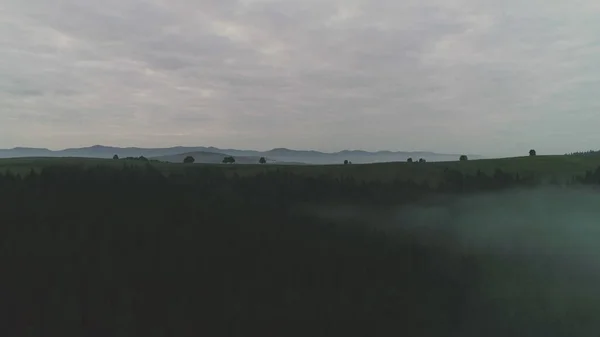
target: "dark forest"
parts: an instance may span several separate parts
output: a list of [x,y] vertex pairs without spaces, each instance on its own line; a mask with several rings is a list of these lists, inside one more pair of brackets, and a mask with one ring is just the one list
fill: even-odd
[[[536,189],[539,184],[535,178],[504,173],[466,175],[448,169],[442,183],[436,186],[402,180],[388,183],[358,181],[352,178],[310,177],[275,171],[247,177],[226,177],[218,167],[190,168],[182,174],[165,176],[148,164],[142,167],[126,166],[122,168],[58,166],[23,175],[7,172],[0,175],[0,267],[0,304],[3,336],[424,336],[508,336],[528,332],[547,336],[560,335],[585,322],[528,320],[528,327],[514,323],[516,318],[509,312],[500,311],[480,296],[484,267],[514,265],[506,256],[469,254],[458,248],[451,231],[418,229],[400,222],[395,231],[385,231],[360,218],[342,220],[322,217],[305,209],[338,205],[382,211],[404,205],[437,203],[437,199],[517,189]],[[600,169],[572,179],[570,185],[599,185]]]

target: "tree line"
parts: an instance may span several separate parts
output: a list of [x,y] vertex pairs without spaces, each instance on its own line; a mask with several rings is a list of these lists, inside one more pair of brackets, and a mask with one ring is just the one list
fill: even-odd
[[[133,160],[147,162],[153,161],[154,162],[160,162],[157,160],[150,160],[142,156],[139,157],[128,157],[123,159],[128,160]],[[233,164],[236,162],[235,157],[231,156],[225,156],[222,161],[223,164]],[[183,161],[184,164],[191,164],[195,163],[195,158],[192,156],[186,156]],[[579,152],[573,153],[570,155],[587,155],[594,154],[594,151],[589,151],[587,152]],[[266,164],[268,160],[264,157],[260,157],[258,161],[259,164]],[[467,155],[460,155],[459,161],[467,161],[469,160]],[[537,154],[536,150],[532,149],[529,152],[529,156],[536,156]],[[349,165],[353,163],[348,160],[344,160],[343,165]],[[409,163],[413,163],[414,161],[412,157],[410,157],[405,160]],[[419,158],[418,163],[425,163],[427,159]],[[113,157],[114,160],[119,160],[119,157],[116,153]]]
[[600,151],[594,150],[591,150],[587,151],[582,151],[574,152],[566,154],[566,155],[577,156],[593,156],[600,155]]
[[[223,158],[222,163],[225,164],[232,164],[236,163],[235,157],[231,156],[227,156]],[[183,161],[184,164],[191,164],[195,163],[195,158],[192,156],[186,156]],[[266,158],[264,157],[260,157],[259,161],[258,159],[258,164],[266,164],[267,162]]]

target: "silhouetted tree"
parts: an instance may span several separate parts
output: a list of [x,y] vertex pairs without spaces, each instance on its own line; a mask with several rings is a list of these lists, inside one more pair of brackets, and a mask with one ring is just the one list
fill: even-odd
[[226,164],[230,164],[235,163],[235,158],[231,156],[228,156],[223,159],[222,163]]
[[261,157],[259,161],[259,164],[266,164],[267,162],[265,157]]
[[419,159],[419,163],[424,163],[427,161],[425,159],[421,158]]
[[536,150],[532,149],[529,151],[529,156],[535,156],[537,155]]
[[113,157],[113,160],[119,160],[119,157],[116,153]]
[[460,161],[468,161],[468,156],[465,155],[461,155],[460,157]]
[[349,163],[348,159],[347,161],[346,159],[344,162],[344,165],[348,165]]
[[409,163],[413,163],[413,159],[412,158],[408,158],[407,161]]
[[193,164],[195,162],[195,158],[191,156],[187,156],[184,160],[183,162],[187,164]]

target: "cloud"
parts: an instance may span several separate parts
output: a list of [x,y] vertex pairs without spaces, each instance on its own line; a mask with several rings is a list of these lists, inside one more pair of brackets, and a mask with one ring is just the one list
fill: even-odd
[[187,144],[258,148],[285,147],[330,150],[349,148],[447,151],[495,155],[522,154],[533,146],[541,153],[556,153],[593,148],[600,140],[594,126],[600,122],[594,90],[600,78],[597,66],[600,6],[590,0],[569,4],[560,2],[522,1],[431,0],[427,1],[357,0],[111,0],[100,2],[77,0],[7,0],[0,8],[0,148],[18,145],[64,147],[101,143],[112,145],[160,146]]

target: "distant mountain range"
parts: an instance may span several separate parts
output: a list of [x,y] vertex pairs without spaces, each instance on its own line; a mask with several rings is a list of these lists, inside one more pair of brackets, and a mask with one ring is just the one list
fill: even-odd
[[[384,151],[372,152],[356,150],[348,150],[332,153],[304,150],[294,150],[283,148],[278,148],[268,151],[263,151],[228,149],[221,149],[213,147],[184,147],[180,146],[167,148],[143,148],[131,147],[125,148],[96,145],[90,147],[65,149],[55,151],[43,148],[31,148],[19,147],[11,149],[0,149],[0,158],[39,157],[76,157],[99,158],[112,158],[115,154],[121,157],[136,157],[143,156],[149,158],[172,162],[182,162],[187,155],[195,156],[196,163],[219,163],[224,156],[234,156],[239,163],[257,163],[260,157],[265,157],[269,163],[339,164],[347,160],[355,164],[404,161],[410,158],[417,160],[422,157],[428,161],[455,161],[459,159],[459,154],[441,154],[430,152],[400,152]],[[470,159],[481,159],[481,156],[469,155]]]

